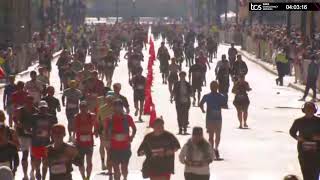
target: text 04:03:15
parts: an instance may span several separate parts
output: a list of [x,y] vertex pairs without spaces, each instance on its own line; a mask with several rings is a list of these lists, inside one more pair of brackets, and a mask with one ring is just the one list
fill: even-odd
[[299,5],[295,4],[287,4],[286,6],[286,10],[308,10],[308,5],[304,4],[297,4]]

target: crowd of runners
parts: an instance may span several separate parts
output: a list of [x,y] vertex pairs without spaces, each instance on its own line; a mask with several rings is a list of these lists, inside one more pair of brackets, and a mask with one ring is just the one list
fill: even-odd
[[[164,129],[165,118],[157,118],[152,125],[154,131],[146,135],[138,149],[131,149],[131,143],[134,139],[137,130],[132,116],[127,98],[121,94],[121,86],[131,86],[133,90],[134,104],[134,115],[138,121],[143,122],[146,79],[143,75],[142,61],[144,60],[143,49],[147,49],[149,25],[143,25],[127,23],[120,23],[113,25],[82,26],[69,31],[65,36],[64,48],[56,64],[59,71],[60,89],[56,90],[50,81],[51,61],[44,61],[53,58],[50,49],[38,52],[48,52],[40,55],[38,72],[34,71],[30,72],[30,80],[26,82],[20,81],[16,82],[14,76],[8,76],[8,83],[5,87],[3,99],[4,111],[0,111],[0,166],[7,166],[15,173],[21,164],[24,176],[23,180],[46,179],[48,169],[50,180],[72,180],[73,165],[77,166],[84,180],[90,179],[93,167],[92,158],[94,150],[94,142],[98,137],[100,141],[99,149],[102,170],[107,170],[107,175],[117,180],[128,178],[128,166],[132,152],[136,151],[139,156],[146,156],[142,169],[143,178],[149,177],[153,180],[168,180],[174,172],[174,160],[175,154],[181,147],[177,137]],[[188,142],[182,146],[179,156],[179,161],[185,165],[185,180],[209,180],[210,174],[209,164],[214,160],[223,160],[220,156],[219,149],[222,120],[222,109],[228,109],[228,95],[232,84],[231,92],[236,95],[232,103],[236,107],[240,130],[248,127],[248,108],[250,103],[248,92],[252,90],[245,78],[249,69],[233,43],[227,53],[218,58],[219,37],[215,31],[208,28],[198,28],[194,30],[191,26],[179,24],[169,25],[152,25],[152,34],[155,40],[162,39],[161,45],[156,56],[160,63],[160,69],[163,85],[167,85],[170,95],[168,102],[175,103],[177,115],[177,129],[178,135],[188,135],[189,121],[189,111],[191,107],[199,107],[206,116],[206,130],[209,136],[208,142],[204,137],[203,127],[193,127],[192,136]],[[112,77],[121,59],[127,60],[128,66],[128,84],[117,83],[117,77]],[[213,62],[217,64],[214,70],[216,81],[206,82],[206,72],[212,68]],[[67,127],[61,124],[62,120],[57,118],[57,112],[64,110],[68,123]],[[201,95],[203,86],[210,86],[211,93]],[[56,99],[55,91],[62,91],[62,100]],[[300,127],[299,125],[291,131],[293,137]],[[305,111],[309,110],[310,105],[305,105]],[[126,51],[122,58],[120,51]],[[64,137],[68,137],[68,142],[64,142]],[[18,156],[18,151],[22,151],[22,156]],[[173,56],[168,52],[173,49]],[[91,61],[86,57],[91,55]]]

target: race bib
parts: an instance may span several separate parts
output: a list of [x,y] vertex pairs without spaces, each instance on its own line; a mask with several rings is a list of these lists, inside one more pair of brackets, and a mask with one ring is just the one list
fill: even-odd
[[186,97],[182,97],[181,100],[182,103],[187,103],[189,100],[190,99]]
[[127,140],[127,135],[125,134],[115,134],[114,136],[114,140],[119,141],[123,141]]
[[40,92],[39,91],[35,91],[33,90],[28,92],[30,96],[32,96],[33,97],[35,102],[38,102],[40,99]]
[[192,161],[191,164],[193,166],[201,166],[202,164],[202,162],[200,161]]
[[80,141],[83,142],[91,142],[92,138],[91,139],[91,135],[80,135]]
[[67,171],[65,164],[61,163],[62,164],[57,164],[53,165],[50,169],[52,174],[65,174]]
[[153,156],[160,156],[158,155],[163,154],[164,150],[164,148],[159,148],[157,149],[152,149],[151,152]]
[[8,161],[4,162],[0,162],[0,167],[5,166],[5,167],[9,167],[10,168],[11,163]]
[[303,142],[302,145],[303,150],[306,151],[316,151],[317,149],[317,143],[315,142]]
[[144,86],[142,85],[138,85],[137,88],[139,90],[144,90]]
[[69,109],[71,109],[78,108],[78,104],[68,103],[66,108]]

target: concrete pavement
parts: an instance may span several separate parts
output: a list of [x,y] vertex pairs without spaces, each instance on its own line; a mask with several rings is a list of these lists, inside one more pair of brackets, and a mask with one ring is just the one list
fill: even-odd
[[[238,52],[247,59],[255,63],[260,66],[265,70],[270,73],[276,76],[277,76],[278,73],[275,65],[269,63],[256,58],[256,56],[245,51],[241,50]],[[294,76],[285,76],[284,80],[288,87],[290,87],[302,93],[300,98],[302,97],[305,90],[305,85],[304,85],[300,83],[294,83]],[[310,91],[308,95],[308,96],[312,97],[312,92]]]
[[[288,131],[294,119],[302,115],[300,108],[303,103],[296,100],[302,95],[301,93],[293,89],[286,87],[280,87],[275,85],[275,76],[271,75],[258,65],[244,58],[248,65],[249,71],[247,79],[253,90],[249,94],[251,102],[249,109],[249,113],[248,124],[251,129],[245,130],[237,129],[238,123],[235,109],[232,103],[234,96],[229,94],[229,110],[223,110],[223,123],[222,138],[220,148],[221,156],[226,160],[217,162],[213,162],[211,166],[211,179],[220,180],[229,180],[233,179],[246,180],[279,180],[285,175],[291,173],[301,175],[297,157],[296,146],[296,142],[289,136]],[[154,67],[154,74],[153,99],[156,105],[158,116],[162,115],[165,121],[165,128],[175,134],[177,133],[177,124],[175,108],[174,104],[170,104],[168,87],[162,84],[159,69],[159,62],[157,61]],[[128,180],[143,180],[140,171],[144,157],[137,157],[136,151],[146,133],[152,130],[147,128],[148,122],[145,123],[137,123],[138,132],[132,144],[132,150],[133,154],[129,166],[130,175]],[[133,106],[133,92],[131,88],[128,84],[127,69],[127,63],[122,57],[119,66],[115,71],[114,82],[119,82],[123,85],[122,94],[126,95],[129,101],[132,115],[134,111]],[[96,139],[93,162],[94,166],[92,179],[107,179],[106,176],[100,175],[101,171],[99,150],[98,150],[100,140]],[[198,107],[192,107],[190,111],[190,126],[200,126],[205,127],[205,114],[202,114]],[[51,81],[56,90],[56,96],[61,100],[61,93],[59,90],[59,84],[58,71],[55,65],[56,59],[52,62],[53,66]],[[183,180],[184,167],[176,157],[175,168],[175,174],[172,179]],[[214,60],[211,70],[207,72],[207,79],[208,85],[211,80],[215,79],[214,70],[217,60]],[[228,45],[219,45],[218,58],[223,54],[227,54]],[[64,108],[58,115],[59,122],[67,125]],[[191,136],[177,136],[182,146]],[[75,166],[73,176],[75,180],[80,180],[81,178],[77,167]],[[148,51],[144,50],[145,60],[143,64],[145,71],[147,65],[148,55]],[[16,179],[21,179],[22,171],[20,166]],[[17,78],[25,81],[29,79],[29,75]],[[209,87],[204,87],[202,93],[209,93]],[[156,51],[160,44],[160,41],[155,41]],[[143,116],[144,121],[149,121],[149,116]],[[122,50],[121,57],[125,54]],[[184,65],[184,70],[187,70]],[[3,94],[3,89],[0,93]]]

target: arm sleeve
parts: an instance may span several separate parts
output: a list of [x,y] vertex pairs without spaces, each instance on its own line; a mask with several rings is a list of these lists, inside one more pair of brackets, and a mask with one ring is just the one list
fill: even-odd
[[180,148],[180,143],[179,142],[175,136],[171,134],[172,144],[172,148],[175,149],[180,149],[181,147]]
[[296,120],[291,127],[289,131],[291,137],[294,137],[292,138],[297,139],[298,136],[297,135],[298,129],[297,120]]
[[129,126],[133,128],[136,128],[135,124],[132,117],[128,115],[128,118]]
[[137,154],[139,154],[139,152],[144,151],[145,154],[147,150],[146,151],[147,145],[146,147],[147,136],[145,136],[143,140],[138,149]]
[[187,148],[186,144],[185,144],[180,152],[179,157],[179,161],[183,164],[185,164],[185,160]]

